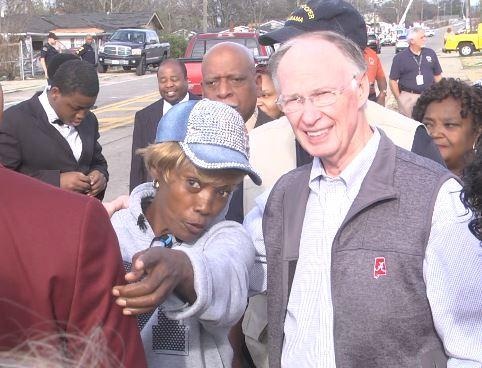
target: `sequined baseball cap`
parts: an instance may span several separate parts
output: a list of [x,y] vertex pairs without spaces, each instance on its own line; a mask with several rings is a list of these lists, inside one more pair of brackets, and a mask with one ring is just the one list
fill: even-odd
[[170,142],[178,142],[181,148],[194,165],[200,168],[212,170],[219,169],[235,169],[245,171],[256,185],[261,185],[261,179],[259,175],[251,166],[249,162],[249,149],[248,136],[244,121],[240,114],[231,107],[223,103],[205,99],[200,100],[192,100],[174,105],[159,121],[155,143]]

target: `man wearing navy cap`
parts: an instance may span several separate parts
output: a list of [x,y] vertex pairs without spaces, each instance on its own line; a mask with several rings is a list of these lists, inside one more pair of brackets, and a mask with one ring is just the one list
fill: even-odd
[[[244,197],[243,201],[245,214],[253,207],[255,198],[276,182],[281,175],[298,166],[311,162],[311,158],[295,140],[293,133],[285,116],[254,129],[250,134],[251,160],[259,170],[263,179],[263,185],[255,188],[250,182],[245,182]],[[363,18],[354,7],[344,1],[328,1],[312,0],[293,12],[286,22],[284,27],[260,36],[260,43],[268,45],[279,43],[284,43],[293,37],[310,31],[325,30],[334,31],[352,40],[363,50],[367,43],[366,26]],[[366,101],[365,110],[370,124],[380,127],[395,144],[401,147],[445,165],[438,149],[428,134],[424,125],[371,101]],[[327,73],[320,69],[320,74]]]
[[[256,204],[256,198],[273,185],[282,175],[295,168],[311,162],[312,158],[295,139],[293,131],[286,116],[285,116],[254,129],[250,134],[250,146],[251,152],[250,161],[260,172],[263,182],[262,186],[255,186],[245,179],[243,195],[244,214],[248,213]],[[293,37],[312,31],[327,30],[339,33],[355,42],[361,50],[365,49],[367,41],[366,24],[360,13],[351,5],[343,1],[316,1],[310,1],[293,12],[286,22],[284,27],[260,36],[260,43],[267,45],[286,42]],[[428,134],[424,125],[397,113],[371,101],[366,101],[365,110],[370,124],[380,127],[394,143],[408,150],[443,164],[443,160],[437,148]],[[243,328],[246,338],[246,342],[257,367],[267,366],[267,355],[263,345],[266,341],[267,337],[262,321],[266,319],[266,306],[263,295],[255,295],[250,301],[243,324]],[[254,275],[259,275],[258,265],[255,265]],[[320,68],[319,73],[323,75],[326,71]]]
[[[477,296],[482,294],[482,252],[479,241],[471,234],[468,227],[471,217],[460,201],[460,183],[448,170],[437,163],[396,146],[382,130],[370,124],[364,111],[370,88],[363,55],[354,43],[336,33],[323,31],[299,36],[282,45],[270,59],[270,68],[279,94],[278,101],[302,147],[314,157],[312,162],[282,176],[270,192],[257,199],[257,207],[246,216],[244,226],[250,233],[260,255],[266,254],[268,278],[251,279],[251,288],[260,291],[268,290],[268,343],[270,367],[376,368],[435,367],[480,367],[482,363],[480,344],[482,340],[482,301]],[[320,76],[319,69],[331,72]],[[300,65],[293,71],[293,63]]]

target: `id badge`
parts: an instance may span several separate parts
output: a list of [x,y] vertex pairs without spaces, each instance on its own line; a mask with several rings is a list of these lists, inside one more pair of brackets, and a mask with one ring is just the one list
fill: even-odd
[[423,76],[424,75],[420,74],[416,76],[416,84],[419,86],[424,84]]

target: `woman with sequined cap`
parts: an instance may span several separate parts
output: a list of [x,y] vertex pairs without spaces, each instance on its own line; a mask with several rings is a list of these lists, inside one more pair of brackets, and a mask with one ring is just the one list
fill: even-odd
[[140,151],[154,181],[140,185],[131,192],[128,208],[117,212],[110,218],[117,234],[126,268],[132,270],[125,278],[133,284],[115,287],[113,292],[125,314],[139,314],[138,321],[149,367],[231,367],[233,355],[228,339],[228,331],[241,317],[245,309],[248,294],[248,274],[254,262],[255,251],[252,242],[240,224],[224,220],[230,195],[246,174],[259,185],[262,180],[249,164],[247,132],[242,117],[228,105],[204,99],[200,101],[190,101],[176,105],[160,120],[155,143]]

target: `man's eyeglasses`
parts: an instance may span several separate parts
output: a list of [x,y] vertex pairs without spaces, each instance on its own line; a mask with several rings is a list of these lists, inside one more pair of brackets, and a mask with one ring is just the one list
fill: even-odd
[[337,100],[340,95],[350,86],[357,82],[357,75],[354,75],[353,78],[349,84],[342,88],[333,90],[319,89],[315,90],[307,97],[299,95],[285,96],[281,95],[277,97],[276,103],[285,114],[295,113],[301,111],[304,107],[306,100],[309,100],[313,106],[320,108],[334,104]]

